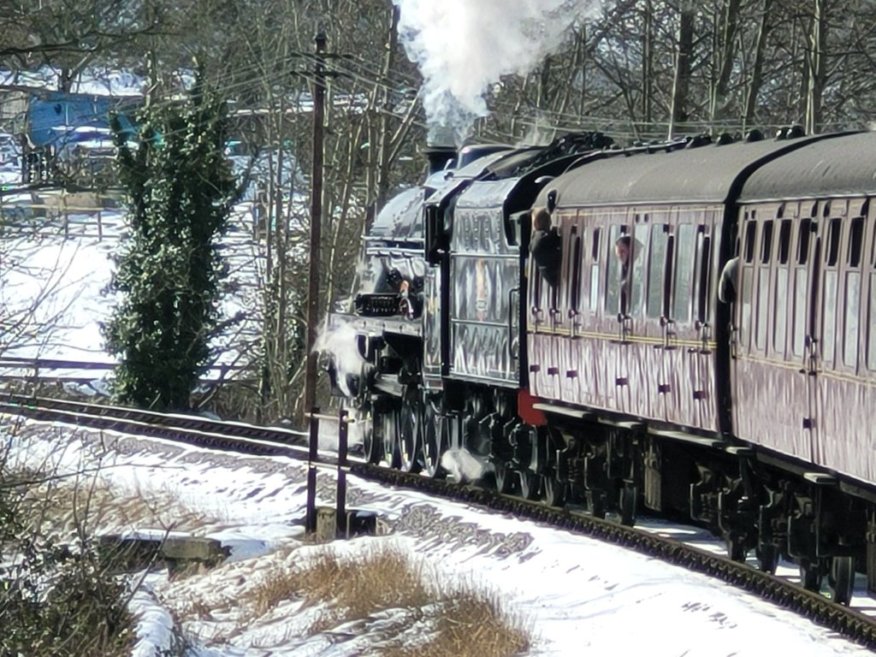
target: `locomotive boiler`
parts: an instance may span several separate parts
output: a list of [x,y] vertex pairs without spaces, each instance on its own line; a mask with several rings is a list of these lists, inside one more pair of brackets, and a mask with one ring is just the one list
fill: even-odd
[[[471,148],[457,155],[458,165],[437,170],[422,184],[403,192],[384,207],[365,239],[360,290],[347,313],[332,314],[329,325],[346,332],[357,353],[354,362],[333,362],[332,383],[371,422],[363,443],[369,460],[441,477],[460,454],[480,466],[468,474],[502,490],[553,505],[572,503],[631,525],[643,509],[689,517],[723,537],[734,559],[754,553],[762,569],[774,570],[780,557],[798,563],[805,586],[817,590],[825,577],[836,600],[849,602],[856,570],[867,573],[869,587],[876,590],[876,456],[872,423],[876,402],[876,132],[806,136],[789,129],[768,140],[755,132],[742,139],[704,137],[621,149],[597,133],[572,134],[544,148]],[[552,250],[530,248],[543,234],[551,236]]]

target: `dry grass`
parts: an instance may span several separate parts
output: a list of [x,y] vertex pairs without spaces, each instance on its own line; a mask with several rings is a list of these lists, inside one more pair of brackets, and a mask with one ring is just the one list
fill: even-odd
[[[505,615],[496,596],[482,593],[471,586],[450,590],[438,590],[426,581],[439,581],[438,577],[428,577],[423,568],[397,549],[374,549],[358,558],[348,555],[342,558],[330,550],[308,564],[270,575],[258,586],[250,590],[242,601],[252,610],[247,622],[252,623],[284,601],[300,600],[306,608],[324,605],[315,621],[307,629],[307,634],[315,634],[352,621],[365,620],[381,611],[399,610],[399,622],[383,622],[383,637],[379,654],[388,657],[506,657],[523,653],[529,647],[529,636],[522,623]],[[410,635],[404,635],[414,623],[422,626],[421,637],[428,637],[425,643],[410,644]],[[385,636],[388,631],[396,636]]]
[[48,484],[32,487],[28,495],[28,504],[32,512],[31,518],[41,523],[43,530],[49,528],[56,534],[68,534],[76,528],[104,532],[120,531],[146,527],[168,531],[189,531],[202,527],[211,520],[205,516],[182,506],[171,494],[155,493],[122,494],[97,480],[52,480]]

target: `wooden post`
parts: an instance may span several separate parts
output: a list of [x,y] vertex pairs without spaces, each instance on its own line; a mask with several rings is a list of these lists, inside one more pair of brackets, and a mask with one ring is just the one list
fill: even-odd
[[317,528],[316,501],[317,468],[316,464],[318,459],[319,408],[311,408],[308,463],[305,529],[307,533],[315,533]]
[[348,441],[348,413],[346,409],[340,409],[338,420],[339,440],[338,445],[337,476],[336,509],[337,531],[339,536],[346,537],[349,529],[346,515],[346,476]]
[[325,34],[321,30],[315,37],[316,50],[314,80],[313,109],[313,154],[311,184],[311,208],[309,282],[309,289],[307,311],[306,367],[304,397],[304,409],[312,408],[316,402],[317,368],[317,356],[314,352],[319,310],[321,229],[323,179],[325,80],[326,76],[324,58],[326,42]]

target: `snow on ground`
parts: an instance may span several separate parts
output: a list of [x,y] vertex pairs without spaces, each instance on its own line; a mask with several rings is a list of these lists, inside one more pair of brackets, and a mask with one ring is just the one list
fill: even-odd
[[[332,545],[354,552],[374,544],[391,542],[433,567],[438,577],[467,582],[500,595],[510,613],[535,632],[529,656],[555,655],[758,656],[780,650],[798,657],[871,654],[799,617],[711,579],[617,547],[508,516],[495,516],[464,504],[432,501],[421,494],[391,490],[350,476],[348,507],[377,511],[393,530],[389,536],[356,539]],[[305,466],[285,459],[242,457],[153,441],[126,439],[115,445],[111,434],[93,435],[68,428],[31,424],[12,441],[14,459],[31,467],[54,462],[62,471],[77,471],[100,461],[99,477],[124,494],[169,494],[207,519],[196,533],[220,540],[232,550],[228,563],[215,570],[171,582],[163,573],[151,575],[133,603],[141,616],[137,657],[151,656],[171,642],[171,618],[165,607],[185,605],[187,600],[214,600],[224,611],[189,624],[185,629],[197,636],[188,657],[295,657],[306,655],[341,657],[361,654],[377,630],[364,621],[345,633],[327,632],[302,640],[296,633],[303,621],[295,602],[277,608],[267,623],[254,622],[241,633],[227,632],[239,594],[301,538],[305,501]],[[320,471],[319,504],[331,504],[335,483],[331,472]],[[306,546],[300,550],[321,550],[320,546]]]
[[[4,346],[3,357],[53,359],[78,362],[111,364],[115,360],[105,352],[100,327],[109,317],[114,301],[104,293],[114,269],[112,258],[118,254],[120,237],[125,231],[124,210],[105,209],[100,212],[102,239],[99,235],[97,212],[69,214],[68,218],[26,216],[16,220],[21,227],[18,235],[9,234],[4,238],[14,265],[6,264],[0,271],[0,303],[8,316],[24,317],[31,306],[37,306],[24,325],[24,336]],[[252,285],[247,282],[254,280],[257,263],[251,236],[251,204],[242,204],[235,209],[230,229],[223,242],[225,246],[223,253],[228,260],[235,292],[222,303],[225,316],[230,318],[240,311],[250,312],[251,319],[241,328],[253,335],[257,329],[252,315],[255,305]],[[244,346],[240,335],[234,334],[234,344],[226,344],[218,363],[233,363]],[[93,370],[64,370],[62,374],[67,377],[101,377]],[[20,205],[24,208],[32,207],[34,201],[22,198]],[[14,375],[12,369],[3,374]]]

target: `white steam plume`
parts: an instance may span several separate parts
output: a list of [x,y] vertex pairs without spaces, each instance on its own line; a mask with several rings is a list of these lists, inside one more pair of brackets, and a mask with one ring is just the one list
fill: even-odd
[[528,73],[562,43],[567,28],[598,6],[600,0],[393,0],[400,8],[399,32],[409,58],[418,65],[424,80],[423,96],[430,130],[430,138],[443,131],[452,132],[458,144],[466,137],[474,119],[488,114],[483,94],[504,75]]
[[337,370],[338,384],[345,396],[349,398],[354,396],[353,391],[347,386],[347,375],[359,376],[361,373],[364,360],[359,351],[357,344],[357,332],[351,325],[342,325],[334,328],[326,327],[316,338],[313,350],[316,354],[324,353],[330,356]]

